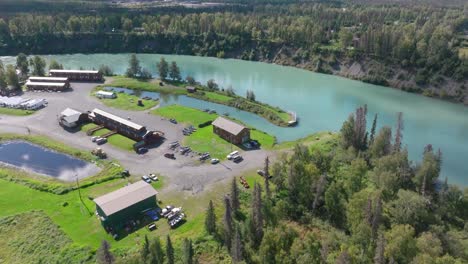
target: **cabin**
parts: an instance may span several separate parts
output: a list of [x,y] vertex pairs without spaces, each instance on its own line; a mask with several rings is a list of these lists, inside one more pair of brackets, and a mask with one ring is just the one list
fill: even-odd
[[250,129],[242,125],[230,120],[223,117],[219,117],[214,121],[212,122],[213,128],[213,132],[229,142],[236,145],[239,145],[244,143],[250,141]]
[[95,123],[103,126],[112,131],[115,131],[121,134],[138,142],[139,141],[143,140],[148,130],[143,126],[135,123],[129,120],[122,118],[99,109],[94,109],[89,115],[90,119]]
[[100,71],[90,70],[50,70],[48,74],[52,77],[66,77],[71,81],[95,82],[99,82],[103,80],[103,76],[101,72]]
[[100,90],[95,93],[96,97],[102,99],[114,99],[118,96],[117,95],[115,92],[112,92]]
[[25,85],[26,85],[27,89],[31,91],[35,90],[46,91],[63,91],[69,89],[70,87],[69,83],[51,82],[33,82],[28,80]]
[[96,198],[93,200],[96,205],[96,213],[100,220],[103,227],[108,231],[118,231],[125,227],[130,222],[140,219],[144,216],[144,212],[148,210],[157,208],[157,191],[149,184],[143,181],[138,181],[138,182],[128,185],[122,188],[104,195]]
[[70,128],[75,128],[87,121],[88,121],[87,115],[86,114],[71,108],[67,108],[59,114],[59,123],[62,127],[72,129]]
[[187,86],[186,89],[188,93],[195,93],[197,91],[196,87],[192,86]]

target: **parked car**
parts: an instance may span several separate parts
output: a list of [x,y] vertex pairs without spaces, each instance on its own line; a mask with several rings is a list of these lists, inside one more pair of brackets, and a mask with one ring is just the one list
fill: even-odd
[[143,181],[148,182],[146,183],[151,183],[151,179],[146,175],[145,175],[141,177]]
[[215,158],[214,158],[212,159],[211,160],[211,164],[215,164],[219,163],[219,159]]
[[260,143],[256,140],[251,140],[250,143],[253,148],[259,148],[260,147]]
[[127,177],[130,176],[130,172],[127,170],[125,170],[121,172],[121,174],[123,177]]
[[174,124],[177,124],[177,121],[175,119],[171,118],[169,121]]
[[234,156],[239,154],[239,152],[238,151],[234,151],[232,152],[227,155],[227,159],[231,160]]
[[142,148],[138,148],[137,151],[138,154],[143,154],[149,151],[148,150],[148,149],[144,147],[140,147]]
[[167,158],[171,159],[175,159],[175,155],[172,153],[166,153],[163,155]]
[[243,159],[243,157],[239,155],[238,155],[234,157],[233,156],[232,160],[237,163],[241,162]]
[[99,145],[105,144],[107,141],[107,139],[105,138],[100,138],[96,140],[96,143]]
[[155,230],[156,228],[156,224],[155,223],[151,223],[147,226],[149,231]]
[[257,170],[257,174],[261,176],[265,176],[265,171],[263,170]]
[[96,142],[96,140],[100,138],[99,136],[92,136],[91,139],[92,142]]
[[149,178],[154,181],[158,181],[158,179],[159,181],[158,176],[153,173],[151,173],[150,175],[149,173]]
[[205,160],[209,158],[210,158],[210,154],[209,153],[205,153],[203,154],[199,157],[200,162],[201,161]]

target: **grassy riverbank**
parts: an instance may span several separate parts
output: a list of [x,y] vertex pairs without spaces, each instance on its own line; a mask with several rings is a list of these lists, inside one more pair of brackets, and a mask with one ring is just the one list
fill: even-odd
[[[202,128],[198,128],[198,125],[209,121],[214,121],[219,115],[215,114],[211,114],[196,109],[178,105],[171,105],[153,110],[151,113],[167,118],[174,118],[179,122],[188,125],[192,125],[198,130],[191,135],[186,137],[181,144],[191,146],[194,151],[201,152],[210,152],[211,156],[222,159],[231,151],[238,148],[238,146],[234,146],[230,143],[213,133],[213,129],[212,125],[207,126]],[[259,141],[263,149],[272,149],[275,143],[275,137],[251,127],[251,138]]]
[[[142,99],[135,95],[131,95],[124,93],[118,93],[116,98],[111,99],[109,98],[103,98],[99,100],[107,106],[124,110],[135,111],[140,111],[147,110],[154,107],[158,105],[158,101]],[[141,99],[142,103],[140,106],[138,103]],[[94,97],[95,91],[92,94]]]
[[[261,116],[270,122],[276,125],[286,127],[291,119],[290,115],[285,111],[277,107],[274,107],[267,104],[256,101],[250,100],[234,94],[230,94],[224,91],[211,91],[205,86],[196,84],[197,92],[193,93],[188,93],[185,88],[186,84],[182,82],[161,81],[156,79],[150,80],[143,80],[130,78],[122,76],[116,76],[110,78],[108,82],[95,88],[94,91],[108,87],[118,87],[125,88],[137,91],[148,91],[175,94],[184,94],[191,97],[206,101],[229,106]],[[135,95],[124,95],[119,93],[117,99],[105,99],[101,100],[108,106],[127,110],[142,110],[150,108],[154,106],[154,102],[147,102],[149,107],[137,107],[136,103],[139,97]]]

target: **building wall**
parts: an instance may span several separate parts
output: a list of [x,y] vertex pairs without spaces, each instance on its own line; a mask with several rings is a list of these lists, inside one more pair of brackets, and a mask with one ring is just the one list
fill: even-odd
[[157,208],[157,203],[156,196],[154,196],[141,201],[138,203],[124,209],[109,216],[106,216],[100,207],[96,205],[96,209],[99,215],[106,217],[106,220],[100,223],[105,227],[110,227],[115,230],[123,228],[128,221],[140,219],[143,215],[142,216],[142,211],[153,208]]
[[238,135],[233,135],[229,132],[222,129],[216,126],[213,126],[213,132],[218,135],[222,138],[233,144],[239,145],[249,140],[250,140],[250,130],[247,128],[243,129]]
[[46,90],[61,91],[65,90],[70,88],[70,87],[69,83],[65,83],[65,85],[61,87],[54,86],[30,85],[26,85],[29,91],[30,90]]
[[103,77],[101,73],[100,72],[96,74],[92,73],[78,73],[58,72],[52,72],[51,71],[50,76],[55,77],[68,77],[70,81],[102,81]]
[[122,124],[116,121],[105,117],[95,113],[95,115],[94,122],[100,125],[102,125],[111,130],[115,130],[119,133],[132,139],[136,141],[141,141],[143,138],[146,129],[144,128],[137,130]]

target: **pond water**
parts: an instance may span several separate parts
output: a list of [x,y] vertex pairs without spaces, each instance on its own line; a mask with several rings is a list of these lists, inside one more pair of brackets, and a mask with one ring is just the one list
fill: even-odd
[[[299,125],[294,128],[279,128],[270,124],[263,119],[252,115],[235,116],[248,124],[276,136],[279,141],[294,140],[312,133],[325,130],[338,131],[346,117],[359,106],[368,104],[368,126],[372,124],[372,117],[375,113],[379,114],[378,126],[388,125],[395,126],[397,112],[403,112],[405,124],[404,131],[404,144],[408,145],[410,158],[418,162],[421,158],[424,146],[430,144],[443,151],[442,177],[449,177],[449,182],[468,186],[468,107],[463,106],[379,86],[364,83],[335,76],[315,73],[299,69],[270,64],[237,60],[187,56],[148,54],[137,54],[142,66],[149,70],[156,76],[156,64],[163,56],[169,61],[176,61],[184,77],[188,75],[203,83],[213,78],[221,87],[232,86],[237,94],[245,95],[247,90],[253,90],[258,100],[283,109],[296,112],[299,118]],[[109,65],[116,74],[123,74],[128,66],[129,54],[73,54],[69,55],[49,55],[45,59],[55,59],[68,68],[97,68],[102,64]],[[3,63],[14,63],[15,57],[2,57]],[[211,108],[207,102],[203,108]],[[187,99],[181,97],[179,102]]]
[[71,157],[71,156],[56,152],[28,142],[20,141],[10,141],[12,142],[0,143],[0,162],[8,165],[17,167],[40,174],[50,176],[65,181],[75,181],[77,177],[80,179],[90,176],[98,172],[98,167],[85,161]]

